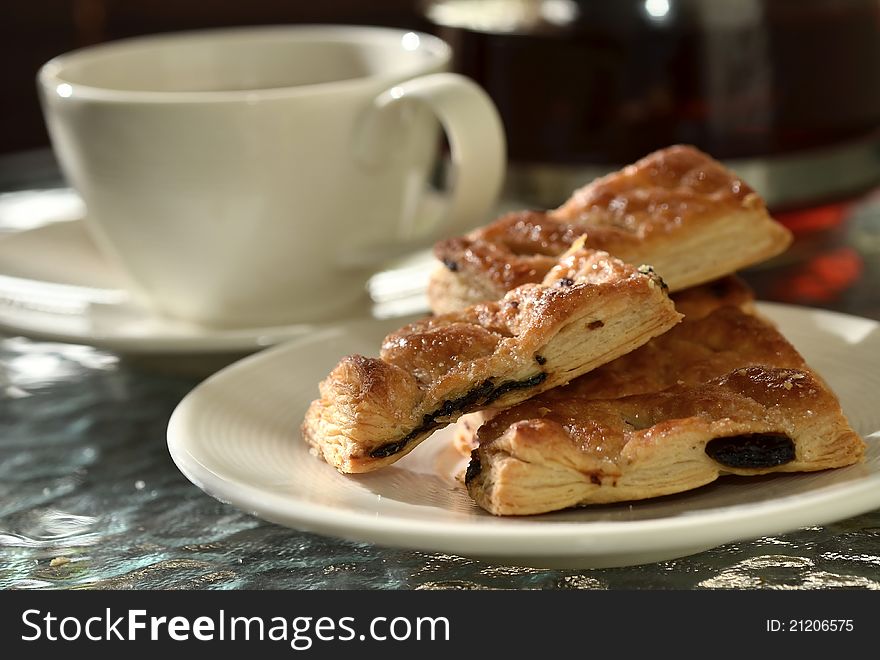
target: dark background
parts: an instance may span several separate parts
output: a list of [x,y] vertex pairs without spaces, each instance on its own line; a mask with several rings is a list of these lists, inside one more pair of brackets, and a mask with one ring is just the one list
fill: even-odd
[[53,57],[73,49],[113,39],[158,32],[240,25],[316,23],[333,23],[394,26],[428,31],[430,25],[421,17],[419,0],[161,0],[3,0],[0,4],[0,97],[0,153],[47,146],[48,141],[37,99],[35,77],[40,66]]

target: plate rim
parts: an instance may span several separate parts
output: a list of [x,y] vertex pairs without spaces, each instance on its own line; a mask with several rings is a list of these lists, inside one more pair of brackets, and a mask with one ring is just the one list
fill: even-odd
[[[227,503],[267,521],[301,530],[380,545],[458,554],[489,554],[510,559],[527,555],[566,558],[599,556],[613,552],[633,552],[632,538],[641,538],[656,553],[689,547],[714,547],[720,544],[788,532],[808,525],[818,525],[870,511],[880,505],[880,471],[855,481],[828,485],[806,493],[646,520],[562,521],[542,521],[538,530],[524,518],[496,519],[491,524],[476,529],[472,521],[443,521],[384,516],[378,524],[372,514],[344,510],[262,490],[252,484],[217,474],[188,450],[185,426],[197,400],[206,390],[281,353],[295,349],[309,337],[301,337],[237,361],[209,377],[188,393],[174,409],[167,428],[167,447],[174,463],[191,482],[217,500]],[[773,318],[773,311],[816,314],[880,326],[880,321],[820,308],[758,301],[758,309]],[[871,438],[880,433],[880,428],[864,437]],[[686,539],[678,538],[683,531],[691,532]]]

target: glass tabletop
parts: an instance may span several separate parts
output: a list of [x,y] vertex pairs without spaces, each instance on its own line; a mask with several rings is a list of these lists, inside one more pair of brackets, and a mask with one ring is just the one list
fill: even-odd
[[[211,498],[180,474],[166,450],[165,435],[168,419],[181,398],[208,374],[237,356],[216,356],[211,360],[135,358],[83,345],[45,342],[8,334],[0,336],[0,557],[0,587],[7,589],[709,589],[750,588],[773,589],[880,588],[880,510],[824,526],[804,528],[791,533],[721,546],[695,555],[655,564],[592,570],[551,570],[495,565],[458,556],[392,549],[300,532],[263,521]],[[843,203],[777,216],[795,231],[798,240],[784,258],[743,273],[761,299],[823,307],[880,320],[880,191]],[[0,168],[0,191],[51,190],[62,185],[47,153],[4,158]],[[0,232],[10,233],[27,227],[0,213]]]

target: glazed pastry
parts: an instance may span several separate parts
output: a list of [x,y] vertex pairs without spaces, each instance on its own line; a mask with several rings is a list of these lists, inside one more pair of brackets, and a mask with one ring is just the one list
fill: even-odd
[[694,321],[704,318],[720,307],[735,307],[750,314],[755,314],[755,293],[739,276],[731,275],[702,285],[675,292],[671,297],[678,311],[683,314],[687,322]]
[[651,154],[620,171],[601,178],[576,191],[564,205],[550,212],[530,211],[512,213],[467,235],[438,242],[433,250],[440,263],[431,278],[427,294],[434,313],[452,312],[482,301],[499,299],[506,291],[526,283],[539,281],[578,237],[586,234],[588,247],[606,251],[630,264],[650,263],[673,292],[717,279],[781,253],[791,242],[791,233],[769,216],[759,195],[714,159],[690,146],[674,146]]
[[344,358],[320,385],[320,397],[311,404],[301,429],[305,438],[328,463],[345,473],[370,471],[397,461],[438,428],[475,409],[505,409],[541,392],[563,384],[634,349],[678,323],[680,318],[661,281],[648,267],[635,268],[602,252],[584,249],[576,244],[538,284],[526,284],[507,293],[501,300],[413,323],[385,338],[379,359],[354,355]]
[[711,482],[723,474],[746,475],[823,470],[853,464],[863,457],[864,443],[848,424],[833,393],[808,370],[751,365],[700,385],[677,385],[665,391],[609,400],[595,400],[579,397],[540,396],[501,413],[481,427],[478,433],[479,448],[475,450],[466,474],[467,491],[482,508],[496,515],[521,515],[542,513],[579,505],[636,500],[685,491]]
[[[746,284],[736,277],[729,277],[712,283],[686,290],[672,296],[677,311],[685,315],[682,323],[630,353],[622,356],[574,380],[570,384],[550,391],[545,395],[554,397],[611,398],[658,391],[677,384],[694,385],[722,375],[736,368],[756,364],[804,368],[803,359],[777,330],[766,322],[752,315],[754,296]],[[493,412],[487,410],[470,413],[458,419],[453,434],[453,443],[462,454],[469,456],[476,447],[476,433],[480,426],[492,417]]]

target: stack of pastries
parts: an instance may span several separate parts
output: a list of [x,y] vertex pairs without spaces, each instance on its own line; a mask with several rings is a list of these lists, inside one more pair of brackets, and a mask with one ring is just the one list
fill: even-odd
[[674,146],[654,153],[620,171],[587,184],[556,210],[511,213],[464,236],[441,241],[434,247],[438,262],[428,290],[433,315],[386,336],[378,357],[345,356],[324,381],[302,424],[302,434],[318,455],[343,473],[373,471],[401,459],[438,428],[455,422],[455,446],[471,456],[464,481],[470,496],[485,510],[498,515],[536,514],[575,506],[649,498],[696,488],[727,474],[743,475],[820,470],[859,462],[865,446],[844,417],[834,394],[775,327],[755,313],[753,295],[735,272],[782,253],[792,241],[789,232],[769,216],[761,198],[724,166],[692,147]]

